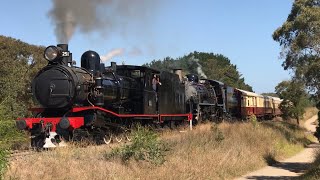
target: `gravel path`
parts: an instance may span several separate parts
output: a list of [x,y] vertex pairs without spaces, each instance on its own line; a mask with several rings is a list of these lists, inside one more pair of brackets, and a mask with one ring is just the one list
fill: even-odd
[[[304,173],[308,168],[311,162],[313,161],[314,157],[314,152],[318,147],[319,149],[319,144],[315,143],[310,145],[302,151],[296,155],[288,159],[281,161],[278,163],[272,166],[267,166],[259,170],[252,172],[241,177],[235,180],[251,179],[266,180],[264,179],[270,180],[291,179]],[[317,120],[317,116],[314,116],[308,120],[304,123],[304,127],[309,131],[309,133],[315,132],[316,126],[315,121]]]

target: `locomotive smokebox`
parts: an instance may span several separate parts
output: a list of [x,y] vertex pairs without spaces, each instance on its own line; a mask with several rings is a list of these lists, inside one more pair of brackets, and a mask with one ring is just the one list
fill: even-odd
[[84,53],[83,54],[81,57],[81,67],[86,69],[91,73],[95,75],[99,70],[100,72],[100,57],[98,53],[94,51],[89,50]]

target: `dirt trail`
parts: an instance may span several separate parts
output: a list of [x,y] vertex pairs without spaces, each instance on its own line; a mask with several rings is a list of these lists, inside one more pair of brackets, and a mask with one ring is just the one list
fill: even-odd
[[[265,179],[291,179],[304,173],[308,168],[311,162],[313,161],[314,157],[314,152],[318,147],[319,149],[319,144],[314,143],[310,145],[302,151],[296,155],[288,159],[281,161],[278,163],[272,166],[267,166],[261,169],[247,174],[235,180],[250,179],[256,179],[260,180]],[[308,120],[304,123],[304,127],[309,131],[309,133],[315,132],[316,126],[315,121],[317,120],[317,116],[314,116]]]

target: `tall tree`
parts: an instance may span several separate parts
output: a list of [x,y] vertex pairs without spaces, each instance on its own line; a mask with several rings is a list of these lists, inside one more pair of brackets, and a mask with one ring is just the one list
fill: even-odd
[[309,88],[309,89],[320,95],[318,90],[320,89],[320,75],[318,71],[320,67],[320,0],[295,0],[293,4],[292,9],[285,23],[273,33],[273,39],[278,42],[282,48],[281,57],[284,59],[283,66],[285,70],[290,69],[295,72],[296,77],[303,79],[305,83]]
[[[295,77],[302,80],[307,87],[311,91],[315,94],[316,100],[318,103],[317,107],[320,108],[320,75],[319,71],[320,67],[320,0],[295,0],[292,7],[291,11],[287,18],[286,22],[273,33],[273,39],[278,42],[279,42],[281,47],[282,47],[281,56],[284,60],[283,64],[282,64],[285,70],[290,69],[295,73]],[[320,126],[318,126],[315,134],[318,139],[320,139]]]
[[278,95],[281,99],[283,99],[282,103],[280,104],[280,108],[285,118],[292,118],[296,119],[298,125],[300,119],[303,115],[305,112],[305,107],[307,106],[308,102],[308,95],[304,87],[305,87],[303,83],[299,81],[291,80],[293,81],[283,81],[278,84],[275,88],[275,90]]

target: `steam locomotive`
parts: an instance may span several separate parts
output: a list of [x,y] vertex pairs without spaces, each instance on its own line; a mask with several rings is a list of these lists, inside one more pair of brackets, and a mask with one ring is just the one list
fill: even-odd
[[[99,54],[94,51],[87,51],[81,55],[81,67],[74,67],[72,60],[72,54],[68,49],[68,44],[59,44],[55,46],[48,46],[44,52],[44,57],[48,61],[48,65],[41,69],[32,81],[32,95],[41,107],[29,109],[36,115],[30,118],[21,118],[16,121],[17,128],[31,133],[31,146],[37,148],[45,148],[61,146],[65,145],[64,140],[80,140],[85,137],[100,143],[109,143],[113,140],[118,141],[125,139],[131,140],[126,134],[134,124],[138,123],[143,125],[147,124],[159,127],[167,126],[173,127],[184,122],[192,122],[189,124],[195,124],[205,120],[219,121],[228,116],[244,118],[252,114],[256,114],[258,105],[252,108],[246,102],[251,94],[228,86],[220,82],[206,79],[199,79],[197,75],[190,74],[183,78],[181,69],[176,69],[173,73],[164,71],[162,72],[148,67],[129,65],[118,65],[114,62],[108,67],[101,63]],[[160,78],[161,86],[153,87],[153,78],[156,74]],[[252,102],[257,99],[251,98]]]

